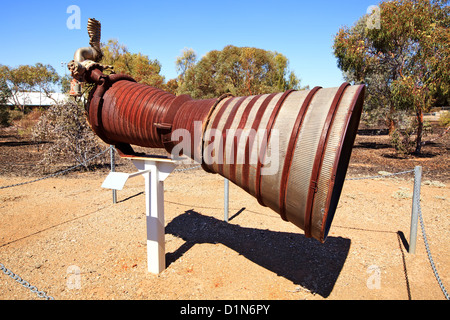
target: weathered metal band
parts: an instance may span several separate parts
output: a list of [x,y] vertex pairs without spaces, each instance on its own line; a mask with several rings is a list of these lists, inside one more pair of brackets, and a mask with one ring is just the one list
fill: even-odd
[[[351,152],[348,151],[349,155],[342,155],[343,148],[352,148],[356,136],[359,123],[360,122],[361,112],[363,105],[365,86],[361,85],[354,96],[346,117],[344,124],[344,129],[341,136],[340,141],[336,155],[335,161],[332,168],[331,180],[330,180],[327,194],[327,198],[325,202],[325,210],[322,221],[321,233],[321,239],[318,241],[324,242],[327,235],[326,231],[328,215],[333,194],[333,189],[335,188],[336,178],[339,170],[346,170],[338,173],[345,176]],[[343,166],[339,166],[340,161],[346,161]],[[342,159],[342,156],[349,157],[346,159]],[[342,189],[342,185],[338,187]]]
[[[247,193],[250,189],[249,187],[250,161],[250,151],[252,148],[255,139],[247,139],[246,143],[244,163],[242,169],[242,186]],[[259,108],[256,114],[255,119],[252,125],[251,130],[256,132],[258,129],[261,122],[263,116],[269,104],[278,93],[274,93],[267,96]]]
[[274,124],[276,120],[280,110],[284,102],[289,95],[296,90],[289,90],[284,92],[278,101],[273,110],[270,117],[265,130],[264,135],[267,139],[263,138],[260,151],[260,154],[258,158],[258,162],[256,170],[256,177],[255,175],[256,183],[255,189],[256,191],[256,197],[258,201],[261,205],[265,206],[262,196],[261,189],[261,173],[262,165],[265,161],[266,154],[268,150],[267,149],[268,145],[270,142],[272,130]]
[[304,223],[305,237],[310,238],[312,237],[311,230],[311,222],[314,200],[315,196],[317,192],[317,184],[321,169],[324,155],[330,131],[331,126],[333,122],[336,112],[346,88],[350,86],[350,83],[345,83],[340,86],[334,98],[326,118],[325,122],[320,138],[318,146],[312,171],[308,193],[305,215]]
[[124,125],[124,129],[125,133],[130,133],[134,131],[133,125],[131,124],[135,123],[136,119],[136,114],[139,107],[138,101],[145,101],[143,99],[148,91],[149,91],[147,86],[141,85],[136,91],[130,98],[130,102],[131,106],[124,115],[125,119],[129,119],[129,121],[126,121]]
[[286,203],[287,185],[295,149],[302,125],[306,114],[313,99],[316,94],[322,87],[317,86],[310,91],[304,101],[298,114],[292,130],[285,157],[280,184],[279,204],[280,208],[280,215],[283,220],[287,221],[286,212]]
[[96,69],[94,69],[89,75],[91,80],[96,83],[96,87],[92,90],[89,96],[88,101],[87,112],[89,121],[94,132],[103,140],[107,143],[111,144],[115,144],[115,142],[107,137],[104,131],[103,126],[102,111],[104,99],[103,99],[105,94],[110,87],[115,83],[121,80],[126,80],[132,82],[136,82],[132,78],[126,75],[122,74],[117,74],[109,76],[106,76]]
[[227,130],[229,130],[235,118],[237,112],[239,108],[242,104],[247,98],[248,97],[241,97],[234,105],[229,115],[228,116],[226,121],[222,130],[222,141],[224,153],[223,152],[223,157],[222,161],[219,162],[219,166],[218,173],[223,175],[224,172],[223,169],[224,162],[227,161],[229,162],[226,158],[227,149],[226,151],[227,140]]
[[257,95],[259,96],[254,96],[252,100],[248,103],[243,112],[239,123],[237,127],[237,130],[236,141],[233,140],[232,146],[233,150],[234,157],[233,162],[230,166],[229,180],[233,181],[231,182],[236,182],[236,178],[237,158],[237,154],[238,150],[237,148],[240,141],[240,134],[245,127],[246,124],[250,113],[255,104],[262,96],[263,95]]
[[[121,87],[120,94],[115,104],[116,108],[109,108],[109,113],[108,115],[111,120],[111,123],[115,125],[113,131],[121,137],[125,136],[124,127],[121,123],[118,123],[123,121],[123,117],[127,112],[129,108],[128,105],[132,106],[132,104],[128,102],[132,95],[139,89],[139,85],[132,82],[126,82],[126,84]],[[125,108],[121,106],[128,106]]]
[[[206,140],[205,135],[208,126],[212,116],[215,110],[220,103],[225,99],[233,97],[233,95],[229,93],[226,93],[219,97],[215,103],[211,108],[208,114],[202,127],[202,141],[201,146],[202,144],[201,156],[202,162],[201,160],[201,165],[203,169],[207,172],[211,173],[211,172],[207,166],[204,161],[204,157],[205,141]],[[227,101],[229,104],[230,99]],[[223,109],[222,113],[225,110]]]

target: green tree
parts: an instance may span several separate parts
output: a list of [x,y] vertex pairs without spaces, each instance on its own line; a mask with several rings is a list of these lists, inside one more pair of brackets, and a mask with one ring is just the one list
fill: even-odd
[[6,83],[7,82],[1,79],[0,80],[0,126],[9,126],[10,124],[10,116],[7,105],[7,102],[11,94],[11,93]]
[[415,131],[416,135],[415,146],[415,153],[421,153],[424,122],[423,113],[428,111],[437,101],[448,100],[450,85],[450,36],[449,29],[450,23],[448,1],[438,0],[395,0],[380,2],[380,28],[372,28],[367,22],[368,16],[364,16],[351,28],[345,27],[340,29],[335,38],[334,47],[334,52],[338,60],[338,65],[344,72],[347,78],[356,83],[366,83],[368,87],[368,101],[369,109],[377,110],[380,105],[384,108],[388,119],[391,134],[395,128],[395,115],[402,110],[415,115],[416,121]]
[[103,55],[102,64],[115,66],[114,67],[115,72],[128,74],[138,82],[152,86],[164,89],[165,78],[160,74],[161,70],[161,63],[157,60],[152,60],[147,56],[140,53],[131,53],[126,46],[121,44],[116,40],[110,39],[112,40],[108,40],[107,44],[102,46]]
[[[257,94],[277,92],[289,89],[299,89],[300,82],[293,72],[290,72],[288,68],[288,59],[279,53],[256,48],[246,47],[238,47],[230,45],[219,51],[215,50],[208,53],[199,61],[185,70],[184,79],[177,90],[177,94],[188,94],[195,98],[212,98],[217,97],[225,93],[230,93],[236,96],[256,95]],[[184,61],[181,56],[177,61]]]
[[273,58],[275,66],[275,70],[272,81],[274,86],[277,88],[277,91],[285,91],[291,89],[300,89],[300,80],[295,74],[295,73],[289,70],[289,61],[283,54],[276,52],[273,53]]
[[193,49],[189,48],[184,48],[181,56],[177,57],[175,64],[176,64],[176,71],[180,73],[179,77],[180,81],[183,81],[186,73],[187,71],[188,70],[194,66],[197,60],[197,55]]
[[41,63],[36,63],[34,66],[30,65],[24,65],[14,68],[2,65],[0,65],[0,80],[7,86],[14,104],[23,111],[25,111],[25,102],[28,92],[39,91],[51,98],[51,94],[60,84],[60,78],[53,67],[50,65],[45,65]]
[[61,92],[64,93],[69,93],[70,91],[71,83],[72,79],[73,79],[71,75],[65,74],[67,75],[62,76],[60,79]]

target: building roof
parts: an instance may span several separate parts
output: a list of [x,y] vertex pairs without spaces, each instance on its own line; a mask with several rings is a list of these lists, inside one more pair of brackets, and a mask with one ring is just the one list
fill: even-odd
[[[28,106],[46,106],[55,105],[55,100],[58,102],[63,102],[68,99],[66,94],[60,93],[50,93],[51,98],[47,97],[46,94],[38,92],[22,92],[17,95],[21,106],[23,105]],[[16,104],[11,96],[7,101],[6,105],[15,106]]]

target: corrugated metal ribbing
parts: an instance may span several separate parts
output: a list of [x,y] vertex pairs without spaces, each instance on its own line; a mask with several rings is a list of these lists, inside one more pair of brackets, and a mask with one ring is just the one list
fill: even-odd
[[213,113],[206,129],[205,139],[204,143],[210,146],[206,151],[212,150],[213,154],[208,164],[209,170],[223,175],[241,186],[247,191],[256,196],[257,167],[260,153],[262,140],[255,134],[260,130],[260,136],[266,127],[275,106],[283,94],[270,94],[270,95],[230,98],[218,105],[217,111]]
[[[226,176],[230,177],[230,180],[233,180],[230,173],[230,166],[232,166],[234,162],[234,149],[232,145],[234,138],[234,132],[233,128],[237,127],[237,120],[239,120],[245,107],[252,97],[242,97],[235,103],[222,127],[218,128],[222,133],[222,144],[224,149],[222,162],[219,163],[218,169],[218,173]],[[228,164],[225,166],[226,174],[224,168],[224,163]]]
[[256,182],[258,162],[261,155],[260,152],[263,141],[265,130],[275,107],[278,101],[282,96],[282,92],[277,94],[272,94],[266,97],[257,112],[251,127],[251,134],[250,139],[248,139],[246,143],[245,158],[250,160],[244,163],[243,172],[244,185],[242,187],[255,197],[257,196]]
[[[336,170],[337,160],[340,156],[339,150],[344,141],[350,109],[354,107],[355,95],[359,95],[360,87],[356,86],[348,90],[349,84],[344,84],[340,87],[324,89],[317,87],[312,90],[271,94],[257,96],[228,98],[220,102],[211,114],[204,136],[204,150],[212,153],[207,165],[208,171],[221,174],[257,198],[260,203],[271,208],[280,214],[282,218],[291,222],[304,230],[307,237],[312,237],[323,241],[328,231],[324,226],[328,212],[328,206],[334,186],[333,170]],[[353,127],[352,136],[356,133]]]
[[163,146],[159,135],[154,124],[160,122],[162,117],[175,96],[159,89],[136,83],[129,81],[118,81],[104,94],[101,116],[103,128],[108,138],[116,142],[127,143],[133,144],[145,147],[162,148]]
[[363,103],[365,90],[365,86],[353,86],[347,88],[345,94],[342,98],[331,131],[319,179],[319,186],[313,209],[312,230],[312,236],[322,242],[326,239],[331,225],[343,185],[351,154],[351,151],[359,124]]
[[179,130],[186,130],[189,134],[189,138],[190,146],[184,145],[183,148],[184,154],[198,162],[201,163],[202,159],[202,128],[204,125],[210,110],[216,101],[216,99],[210,99],[208,100],[191,100],[184,103],[178,110],[174,119],[172,130],[172,132]]
[[235,151],[236,159],[235,163],[232,165],[234,173],[234,181],[230,173],[230,180],[241,186],[248,192],[248,171],[249,166],[246,164],[255,163],[250,161],[250,153],[249,149],[251,147],[249,139],[253,142],[254,137],[251,131],[252,126],[254,123],[256,118],[260,112],[262,105],[270,95],[261,95],[259,96],[252,97],[252,99],[244,109],[240,120],[238,129],[241,129],[239,138],[236,142],[236,147]]
[[323,218],[327,210],[325,206],[328,193],[328,187],[332,176],[332,172],[337,154],[338,147],[341,141],[342,133],[344,129],[344,125],[348,112],[349,107],[356,89],[356,87],[349,87],[346,91],[340,102],[330,130],[329,138],[326,147],[318,181],[317,182],[317,191],[312,208],[311,223],[311,231],[313,237],[321,237]]
[[337,90],[337,88],[331,88],[318,91],[313,98],[307,111],[300,130],[294,152],[293,159],[286,189],[286,217],[288,220],[304,230],[304,223],[308,194],[314,161],[321,133],[323,127],[331,104]]
[[[320,132],[320,137],[314,159],[314,163],[312,169],[305,212],[304,227],[306,237],[311,237],[312,231],[312,225],[311,225],[313,218],[312,216],[313,212],[314,199],[318,191],[318,181],[321,171],[324,157],[332,126],[343,95],[344,95],[346,89],[351,85],[345,83],[339,87],[334,97],[327,113],[327,116]],[[328,177],[329,182],[332,177]]]
[[266,156],[266,163],[264,167],[266,174],[261,176],[261,193],[264,199],[264,204],[276,211],[280,213],[280,194],[285,186],[282,185],[282,173],[289,149],[288,146],[294,127],[296,120],[295,115],[299,113],[299,110],[309,91],[298,91],[289,95],[278,114],[277,120],[273,126],[272,141],[268,140],[268,156]]
[[105,142],[118,144],[127,152],[132,149],[126,144],[180,151],[200,163],[206,171],[222,175],[255,197],[261,205],[267,206],[279,213],[282,218],[305,230],[305,236],[325,241],[338,203],[360,118],[364,96],[364,86],[351,86],[346,83],[338,88],[315,88],[311,90],[267,94],[244,97],[223,96],[218,99],[194,100],[186,95],[176,96],[162,90],[136,83],[122,75],[110,77],[110,82],[103,82],[91,96],[88,116],[94,130]]
[[302,127],[305,116],[310,106],[312,100],[315,95],[322,87],[316,87],[311,90],[307,94],[304,100],[300,99],[301,107],[296,117],[294,125],[290,134],[289,142],[287,146],[286,152],[282,169],[280,169],[281,175],[280,182],[279,205],[279,212],[282,219],[287,221],[286,212],[286,202],[287,184],[290,174],[291,167],[293,161],[295,148],[297,143],[301,127]]

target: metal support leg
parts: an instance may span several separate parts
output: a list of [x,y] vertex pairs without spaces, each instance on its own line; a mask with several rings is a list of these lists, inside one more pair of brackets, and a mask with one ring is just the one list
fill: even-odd
[[418,223],[418,219],[420,200],[421,187],[422,173],[422,167],[416,166],[414,173],[414,189],[412,203],[412,209],[411,222],[410,233],[409,254],[415,254],[416,250],[417,234]]
[[102,185],[103,188],[107,188],[115,190],[122,190],[128,179],[139,176],[143,176],[145,180],[146,212],[147,234],[147,251],[148,271],[155,274],[159,274],[166,268],[165,255],[165,230],[164,207],[164,181],[176,167],[175,163],[172,160],[152,157],[130,157],[131,160],[138,170],[138,172],[129,174],[128,173],[112,172],[108,175]]
[[147,234],[147,251],[148,271],[155,274],[158,274],[165,270],[166,266],[165,255],[165,230],[164,207],[164,181],[175,168],[175,164],[168,162],[161,162],[137,159],[132,161],[139,171],[144,171],[143,175],[145,180],[146,210]]
[[[110,145],[110,154],[111,168],[111,172],[115,172],[115,150],[113,145]],[[113,189],[112,190],[113,203],[116,204],[117,202],[117,190]]]
[[224,221],[227,222],[229,221],[229,181],[230,180],[226,179],[224,181]]

